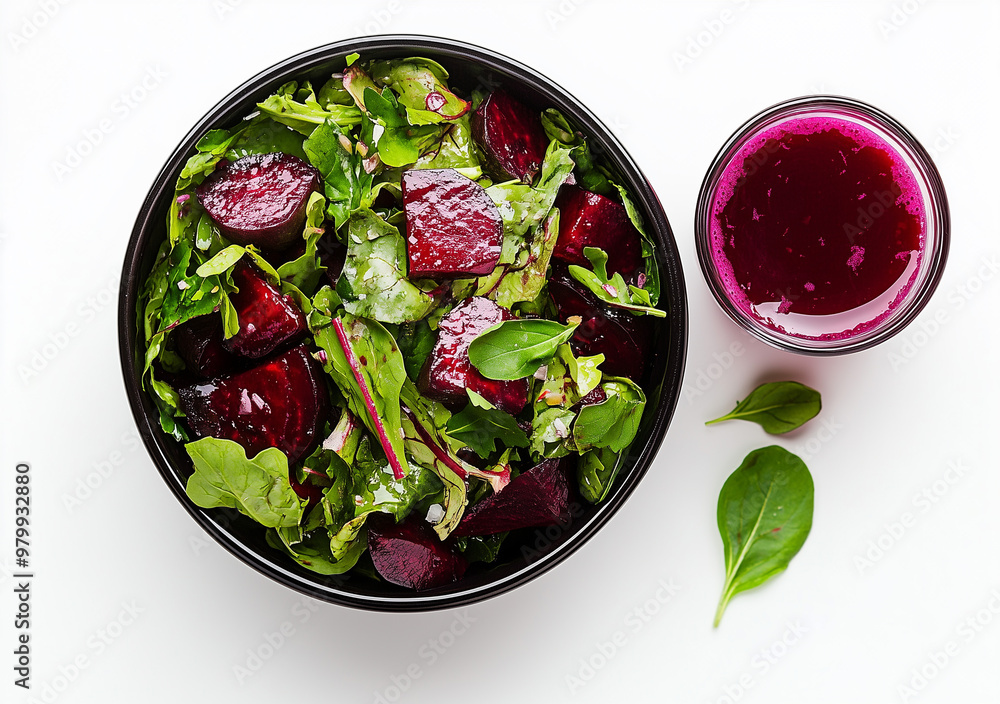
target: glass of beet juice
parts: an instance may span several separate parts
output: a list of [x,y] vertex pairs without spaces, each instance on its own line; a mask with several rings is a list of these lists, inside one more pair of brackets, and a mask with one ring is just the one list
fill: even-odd
[[926,151],[902,125],[882,111],[856,100],[833,96],[811,96],[779,103],[751,118],[729,139],[717,155],[703,182],[696,211],[695,236],[701,266],[712,292],[724,310],[747,331],[774,347],[807,354],[840,354],[868,348],[898,332],[919,313],[937,286],[947,257],[950,224],[946,195],[939,174]]

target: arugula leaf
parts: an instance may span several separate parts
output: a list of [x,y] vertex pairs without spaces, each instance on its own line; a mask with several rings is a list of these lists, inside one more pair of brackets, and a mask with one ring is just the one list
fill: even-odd
[[574,358],[570,344],[564,343],[559,346],[555,356],[548,362],[544,379],[536,399],[536,412],[554,406],[571,407],[601,383],[602,373],[598,367],[604,360],[604,354],[587,357]]
[[471,362],[481,374],[490,379],[503,380],[513,380],[532,375],[543,363],[554,355],[560,345],[571,338],[579,323],[575,322],[568,325],[563,325],[555,321],[539,319],[519,319],[505,321],[487,329],[473,340],[469,348],[469,357]]
[[608,178],[604,170],[596,165],[589,147],[583,136],[572,128],[564,116],[556,109],[550,108],[542,112],[541,121],[543,128],[550,140],[556,140],[571,148],[572,157],[577,166],[576,170],[578,185],[585,189],[611,198],[615,192],[615,188]]
[[535,300],[539,295],[546,284],[548,267],[554,250],[559,232],[559,210],[552,209],[551,214],[546,220],[541,231],[536,232],[529,246],[527,265],[522,269],[508,272],[502,277],[495,289],[494,299],[500,305],[508,308],[518,302]]
[[627,378],[609,377],[601,384],[607,396],[603,402],[584,406],[580,411],[573,429],[573,440],[580,452],[594,447],[607,447],[616,452],[621,452],[631,443],[637,433],[646,401],[643,390]]
[[[325,359],[321,359],[324,369],[330,375],[346,398],[350,409],[377,437],[397,478],[401,479],[409,471],[404,452],[400,416],[399,394],[406,376],[402,358],[391,334],[377,322],[345,314],[320,328],[315,327],[317,316],[310,317],[316,343],[325,353]],[[323,288],[314,299],[314,305],[322,312],[320,295],[328,289]]]
[[331,103],[321,105],[308,82],[304,83],[301,91],[296,82],[289,82],[280,87],[276,92],[257,105],[258,109],[275,121],[288,126],[307,136],[311,135],[317,126],[324,124],[328,119],[342,127],[348,127],[361,122],[361,112],[356,106]]
[[651,306],[649,291],[635,286],[627,285],[620,273],[616,273],[609,279],[606,268],[607,255],[601,248],[585,247],[584,254],[592,263],[593,271],[577,265],[568,266],[570,274],[601,300],[614,307],[625,309],[638,314],[647,314],[656,317],[666,317],[666,312]]
[[[484,459],[496,450],[496,440],[500,440],[504,447],[527,447],[529,443],[527,436],[510,414],[495,408],[484,408],[473,400],[459,413],[451,417],[447,424],[448,434],[455,439],[465,443]],[[470,396],[475,393],[470,390]]]
[[337,291],[343,299],[345,309],[350,313],[388,323],[402,323],[423,318],[435,307],[435,297],[428,292],[436,287],[435,282],[424,280],[411,281],[405,277],[407,264],[404,239],[397,229],[370,210],[363,208],[354,213],[348,222],[348,249],[342,274],[337,283]]
[[577,464],[577,475],[578,485],[581,496],[591,503],[596,504],[604,500],[609,492],[618,472],[624,463],[624,454],[615,451],[610,448],[597,448],[584,453]]
[[289,483],[287,457],[277,448],[265,449],[252,459],[248,459],[242,446],[233,441],[207,437],[185,445],[186,449],[194,464],[195,471],[188,480],[186,493],[195,504],[203,508],[227,507],[236,509],[266,527],[274,528],[297,526],[303,517],[303,505]]
[[373,176],[365,170],[359,148],[332,120],[328,119],[316,128],[302,146],[310,163],[318,169],[324,181],[324,191],[328,202],[327,209],[328,216],[335,221],[335,229],[339,229],[353,213],[366,204],[370,204]]
[[550,458],[561,457],[569,454],[570,450],[567,446],[567,442],[571,435],[571,430],[576,414],[571,410],[560,407],[553,407],[543,411],[536,416],[532,425],[532,434],[530,440],[530,452],[538,458]]
[[800,458],[778,446],[769,446],[749,453],[738,468],[727,479],[719,495],[717,520],[725,551],[726,578],[714,621],[716,628],[730,600],[737,593],[756,587],[784,570],[803,545],[811,529],[814,498],[814,484],[808,469]]
[[[503,222],[504,230],[503,243],[499,263],[522,269],[528,262],[528,252],[521,256],[527,239],[537,237],[537,232],[550,213],[560,188],[572,174],[575,165],[570,155],[570,150],[553,140],[548,147],[543,161],[541,174],[535,187],[515,181],[492,185],[486,190],[497,206]],[[540,256],[542,248],[541,244],[534,249],[535,257]]]
[[642,284],[641,288],[648,292],[650,305],[655,307],[659,301],[660,291],[659,271],[654,254],[655,245],[652,239],[645,230],[641,216],[635,206],[626,190],[619,184],[613,183],[619,194],[631,222],[641,236],[642,255],[645,263],[645,280]]
[[819,392],[798,382],[790,381],[782,381],[762,384],[755,389],[743,400],[738,402],[734,410],[719,418],[706,422],[709,425],[733,419],[740,419],[759,423],[768,434],[781,434],[796,429],[816,416],[821,411],[821,397]]

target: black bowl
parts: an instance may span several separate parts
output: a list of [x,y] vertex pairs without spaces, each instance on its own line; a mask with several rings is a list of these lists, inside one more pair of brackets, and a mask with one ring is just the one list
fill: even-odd
[[[528,67],[486,49],[452,40],[415,35],[384,35],[346,40],[315,48],[281,62],[240,85],[196,123],[169,157],[142,204],[125,256],[119,299],[119,342],[123,374],[130,406],[147,449],[173,494],[201,526],[226,549],[253,568],[280,583],[318,599],[352,607],[386,611],[422,611],[466,605],[506,592],[555,566],[583,544],[624,504],[648,469],[660,445],[677,402],[683,373],[687,338],[687,309],[681,262],[667,218],[651,186],[621,144],[590,111],[559,86]],[[661,276],[661,304],[670,314],[656,329],[653,357],[643,386],[649,400],[643,422],[609,496],[597,507],[578,501],[569,524],[527,532],[506,552],[503,564],[471,568],[463,579],[449,586],[418,593],[356,574],[328,577],[312,573],[266,544],[262,527],[232,510],[198,508],[185,495],[185,483],[193,468],[183,447],[160,430],[156,408],[141,387],[142,354],[135,312],[139,289],[150,270],[158,247],[166,237],[166,216],[176,178],[199,138],[212,128],[233,125],[284,82],[311,78],[318,86],[332,73],[344,70],[346,55],[358,51],[365,59],[422,56],[439,61],[452,73],[451,84],[460,88],[515,83],[538,108],[556,107],[588,138],[590,145],[632,195],[658,248],[656,256]]]

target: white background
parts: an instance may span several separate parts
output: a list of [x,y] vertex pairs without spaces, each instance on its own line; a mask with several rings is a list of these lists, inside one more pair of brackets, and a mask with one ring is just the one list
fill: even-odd
[[[995,461],[1000,393],[997,186],[1000,3],[992,2],[784,2],[780,1],[435,3],[406,0],[343,3],[188,0],[162,3],[5,0],[0,16],[0,238],[2,393],[0,452],[0,559],[13,564],[13,466],[31,462],[33,498],[33,690],[13,687],[13,584],[0,584],[0,701],[77,703],[211,701],[609,702],[999,702],[1000,595],[1000,474]],[[366,613],[307,600],[253,572],[208,539],[172,497],[134,436],[118,364],[115,298],[124,250],[139,204],[164,160],[195,120],[233,87],[280,59],[329,41],[376,32],[438,34],[481,44],[531,65],[572,92],[612,127],[652,181],[672,222],[685,266],[692,322],[684,394],[659,456],[639,489],[610,524],[566,563],[525,587],[467,610],[411,615]],[[844,358],[812,359],[768,349],[740,331],[719,311],[700,274],[691,235],[699,182],[720,144],[751,114],[779,100],[816,92],[840,93],[873,103],[901,120],[933,152],[949,193],[953,222],[952,253],[940,288],[917,323],[879,348]],[[719,629],[710,624],[724,575],[715,511],[719,487],[748,451],[775,441],[750,423],[703,427],[763,380],[796,378],[823,391],[824,410],[817,420],[777,442],[805,457],[816,481],[813,534],[787,571],[763,587],[734,598]],[[88,147],[104,119],[107,134]],[[678,587],[668,600],[660,582]]]

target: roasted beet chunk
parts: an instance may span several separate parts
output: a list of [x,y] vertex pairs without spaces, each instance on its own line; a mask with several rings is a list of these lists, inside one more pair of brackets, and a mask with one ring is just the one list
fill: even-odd
[[515,317],[510,311],[485,298],[471,297],[455,308],[440,321],[438,338],[419,376],[419,388],[428,397],[456,407],[464,406],[468,399],[466,388],[475,391],[502,410],[512,414],[520,412],[528,402],[529,380],[499,381],[485,378],[472,366],[468,354],[469,345],[481,332],[498,323]]
[[624,206],[604,196],[584,190],[576,186],[563,186],[555,203],[560,210],[559,236],[552,256],[557,260],[590,268],[591,264],[584,254],[584,247],[594,247],[602,249],[608,256],[607,268],[609,276],[619,272],[627,282],[632,282],[643,269],[643,264],[640,235],[631,222]]
[[580,316],[583,320],[570,342],[576,354],[589,355],[605,354],[605,359],[600,368],[607,374],[627,377],[637,382],[641,381],[652,340],[651,319],[647,316],[635,316],[628,312],[606,306],[571,276],[564,266],[553,266],[552,275],[549,282],[549,294],[557,308],[559,320],[564,323],[572,316]]
[[453,532],[453,536],[485,535],[524,528],[553,525],[565,521],[568,517],[569,489],[566,474],[559,459],[545,461],[516,477],[501,492],[490,495],[469,508],[458,526]]
[[388,514],[377,514],[368,519],[368,544],[375,568],[382,577],[389,582],[407,588],[423,590],[445,585],[458,580],[464,575],[467,565],[465,559],[439,540],[427,524],[414,515],[399,525]]
[[487,169],[493,176],[502,180],[516,179],[530,185],[541,168],[548,143],[537,112],[514,98],[504,90],[496,90],[488,96],[474,113],[471,122],[473,138],[485,155]]
[[223,342],[224,347],[237,354],[254,359],[268,355],[280,347],[301,337],[308,330],[303,313],[290,297],[282,294],[266,280],[257,268],[242,260],[233,268],[232,281],[240,290],[229,297],[237,313],[240,329],[237,334]]
[[177,327],[174,336],[178,353],[184,361],[188,372],[201,379],[207,379],[224,375],[232,370],[238,364],[238,360],[223,346],[223,334],[221,316],[214,313],[195,318]]
[[268,447],[276,447],[285,452],[291,465],[314,449],[322,423],[328,411],[328,401],[320,370],[303,345],[252,369],[203,383],[177,388],[189,429],[198,437],[213,437],[232,440],[241,445],[251,458]]
[[481,186],[452,169],[405,170],[402,176],[402,190],[407,227],[408,275],[413,278],[449,278],[484,275],[493,271],[500,257],[503,231],[502,219],[495,203]]
[[268,250],[282,250],[300,236],[304,225],[306,206],[311,193],[319,189],[321,181],[317,170],[297,157],[282,153],[248,155],[214,172],[196,189],[198,200],[229,240],[242,245],[252,244]]

